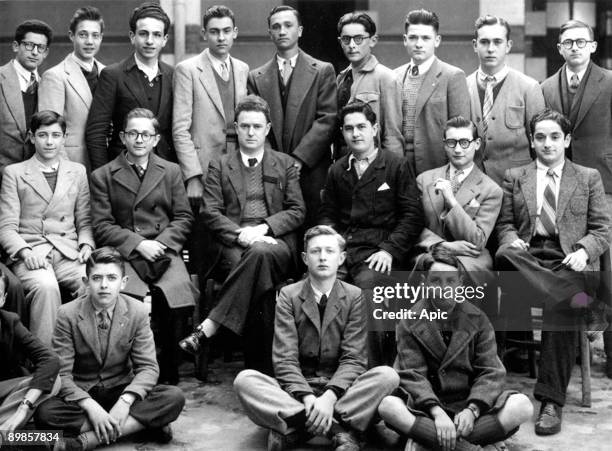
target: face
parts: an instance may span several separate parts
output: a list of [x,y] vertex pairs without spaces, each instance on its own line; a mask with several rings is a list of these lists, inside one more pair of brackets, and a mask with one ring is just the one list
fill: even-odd
[[148,17],[140,19],[136,23],[136,33],[130,32],[130,40],[139,58],[144,61],[149,61],[156,60],[159,56],[168,39],[168,35],[164,33],[164,23],[160,20],[154,18]]
[[321,280],[328,279],[335,277],[338,269],[343,263],[345,259],[346,253],[341,250],[336,236],[330,235],[319,235],[309,240],[306,251],[302,253],[302,258],[306,266],[311,277]]
[[103,36],[100,23],[97,21],[85,20],[78,23],[73,34],[70,30],[69,35],[70,39],[73,43],[74,51],[78,58],[85,61],[91,61],[99,51]]
[[369,122],[363,113],[357,112],[348,114],[344,118],[342,132],[346,143],[350,151],[357,155],[364,155],[373,150],[375,146],[374,141],[378,131],[378,124],[373,124]]
[[270,130],[271,124],[267,121],[264,113],[257,111],[241,111],[235,123],[239,145],[241,150],[247,154],[251,154],[263,148],[264,146],[266,137]]
[[461,274],[456,267],[440,262],[434,262],[427,275],[425,285],[428,287],[433,287],[437,295],[430,299],[436,307],[446,311],[452,311],[456,305],[455,299],[439,296],[438,286],[443,292],[449,287],[453,289],[453,291],[458,287],[462,285],[462,281]]
[[440,35],[437,34],[432,25],[416,24],[410,24],[406,33],[403,37],[405,46],[409,55],[417,65],[425,61],[434,55],[436,48],[440,45],[441,39]]
[[2,279],[0,279],[0,307],[1,309],[4,305],[6,300],[7,293],[6,292],[6,288]]
[[234,25],[230,17],[223,17],[221,18],[213,18],[208,21],[206,28],[203,29],[203,33],[204,39],[209,43],[209,51],[216,57],[220,59],[225,59],[229,53],[233,45],[234,40],[237,36],[238,30]]
[[[48,42],[46,35],[31,32],[27,32],[21,43],[13,42],[12,47],[15,54],[15,59],[25,68],[30,71],[33,71],[37,69],[47,56],[49,51],[47,46]],[[36,44],[31,50],[27,50],[25,46],[26,43]],[[38,45],[44,46],[45,50],[41,51]]]
[[[446,131],[445,136],[445,140],[455,140],[456,142],[455,148],[451,148],[448,144],[445,143],[445,151],[449,160],[457,170],[466,168],[472,164],[476,150],[480,148],[481,142],[480,138],[473,140],[473,137],[471,128],[451,128]],[[462,148],[460,144],[461,140],[471,141],[466,149]]]
[[365,28],[362,24],[352,23],[343,26],[340,38],[352,38],[359,37],[363,38],[362,42],[358,45],[353,38],[347,45],[341,41],[340,41],[342,49],[346,57],[353,65],[357,65],[368,58],[377,41],[377,35],[371,36],[366,32]]
[[145,157],[150,153],[160,140],[160,136],[156,133],[155,128],[151,119],[143,118],[133,118],[129,120],[125,129],[120,135],[121,140],[128,150],[128,155],[134,158],[141,158]]
[[39,127],[33,134],[30,131],[30,141],[34,144],[37,158],[42,162],[49,165],[54,164],[59,158],[59,152],[63,147],[65,139],[65,135],[58,123]]
[[[570,68],[575,67],[584,67],[590,60],[591,54],[594,53],[597,47],[597,42],[588,42],[592,40],[587,28],[573,28],[565,31],[560,37],[557,47],[560,54],[565,60]],[[568,40],[576,41],[581,39],[585,40],[587,42],[585,48],[579,48],[575,41],[570,49],[566,49],[561,43]]]
[[120,266],[114,263],[100,263],[94,265],[91,269],[88,277],[84,278],[86,284],[92,301],[95,308],[107,308],[114,305],[119,296],[120,292],[125,286],[127,282],[127,277],[122,274]]
[[473,40],[474,51],[478,56],[482,69],[489,74],[493,74],[502,68],[505,63],[506,55],[510,52],[512,45],[512,41],[507,39],[505,27],[499,24],[485,25],[478,30],[478,38]]
[[531,145],[535,151],[537,159],[543,164],[548,167],[554,167],[563,161],[565,157],[565,149],[569,147],[571,140],[571,135],[564,135],[560,125],[551,120],[545,120],[540,122],[536,123],[534,132],[532,136]]
[[298,25],[297,17],[295,15],[292,11],[282,11],[273,15],[270,19],[270,23],[268,32],[278,51],[286,51],[296,49],[298,45],[298,39],[302,36],[303,27]]

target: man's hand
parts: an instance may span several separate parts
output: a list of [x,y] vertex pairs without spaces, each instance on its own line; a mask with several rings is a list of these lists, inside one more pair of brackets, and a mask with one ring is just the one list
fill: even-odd
[[431,409],[431,413],[434,419],[438,442],[444,451],[449,451],[454,449],[456,445],[456,437],[457,435],[454,423],[446,413],[440,406],[435,406]]
[[[310,410],[305,412],[307,416],[306,427],[308,432],[314,435],[325,435],[329,430],[331,428],[335,403],[337,400],[335,393],[330,390],[326,390],[324,393],[313,401]],[[313,396],[314,398],[314,395],[309,395],[306,397]],[[306,405],[306,400],[304,400]]]
[[274,238],[270,236],[261,236],[256,238],[250,243],[252,244],[257,242],[261,242],[273,245],[278,244],[278,241]]
[[515,248],[519,248],[527,251],[529,248],[529,244],[527,243],[523,240],[519,238],[515,240],[508,246]]
[[438,178],[434,183],[434,187],[436,194],[441,194],[444,199],[446,207],[450,210],[457,202],[455,196],[453,192],[451,183],[449,180],[442,178]]
[[7,432],[13,432],[21,427],[26,421],[30,412],[29,411],[30,409],[25,405],[20,405],[17,409],[4,423],[0,424],[0,431]]
[[266,223],[255,226],[248,226],[237,229],[236,231],[239,235],[237,239],[239,244],[245,247],[250,246],[254,241],[256,239],[264,236],[268,233],[269,227]]
[[293,162],[293,167],[295,167],[299,177],[302,168],[303,166],[303,162],[300,160],[294,157],[292,157],[294,161]]
[[393,258],[391,254],[384,250],[381,250],[369,256],[365,261],[365,263],[369,263],[368,268],[383,273],[390,274],[392,266]]
[[134,400],[134,395],[130,394],[125,394],[121,396],[131,397],[131,402],[129,403],[120,397],[109,412],[112,417],[117,421],[118,425],[118,436],[122,436],[122,430],[124,426],[126,420],[129,415],[130,409],[132,404]]
[[143,258],[151,262],[155,261],[159,258],[163,256],[167,247],[163,244],[157,241],[153,240],[144,240],[139,243],[135,249]]
[[201,180],[199,175],[188,180],[186,190],[189,201],[192,209],[197,210],[202,200],[204,190],[204,186]]
[[38,257],[33,255],[33,251],[29,248],[25,248],[20,251],[18,255],[21,260],[23,260],[25,265],[28,270],[44,269],[49,265],[45,257]]
[[93,250],[89,244],[83,244],[80,249],[78,257],[78,262],[81,263],[85,263],[89,258]]
[[99,441],[107,444],[107,445],[115,441],[119,434],[119,424],[116,419],[103,409],[101,405],[91,398],[88,398],[80,403],[80,406],[86,411],[88,418]]
[[447,242],[443,242],[439,243],[439,246],[450,251],[454,255],[459,256],[463,256],[478,257],[481,252],[476,245],[468,241],[464,240],[456,240],[458,241]]
[[461,411],[455,415],[454,419],[454,423],[457,429],[457,435],[460,437],[466,437],[470,435],[473,429],[474,424],[475,420],[475,414],[470,409],[466,408]]
[[570,269],[574,271],[583,271],[586,267],[588,260],[588,255],[583,247],[578,249],[578,250],[567,255],[562,262],[564,264]]

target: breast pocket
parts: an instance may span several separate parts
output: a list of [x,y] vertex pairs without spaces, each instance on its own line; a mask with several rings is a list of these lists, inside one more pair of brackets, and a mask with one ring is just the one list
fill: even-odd
[[581,195],[573,196],[570,201],[569,205],[570,209],[573,215],[578,216],[586,216],[588,208],[588,201],[587,196]]
[[525,109],[524,105],[512,106],[511,105],[507,107],[505,114],[505,123],[508,128],[513,129],[518,129],[524,126],[525,113]]
[[376,216],[385,214],[394,209],[394,195],[393,190],[389,189],[384,190],[375,192],[374,201],[374,208]]
[[368,104],[373,110],[379,118],[380,93],[376,92],[367,91],[365,92],[360,92],[355,95],[355,99],[363,102]]

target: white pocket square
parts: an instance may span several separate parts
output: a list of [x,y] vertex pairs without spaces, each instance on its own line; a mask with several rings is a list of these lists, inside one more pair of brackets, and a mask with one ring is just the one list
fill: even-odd
[[475,199],[477,198],[473,198],[469,203],[468,206],[475,208],[479,208],[480,207],[480,203]]
[[386,182],[379,186],[380,187],[376,190],[378,191],[382,191],[389,190],[390,188],[390,187]]

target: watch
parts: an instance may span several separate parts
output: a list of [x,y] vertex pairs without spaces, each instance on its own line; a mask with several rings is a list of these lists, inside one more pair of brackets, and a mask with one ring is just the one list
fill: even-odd
[[28,399],[23,399],[20,404],[23,405],[27,406],[29,410],[34,410],[34,406],[32,402]]
[[480,413],[479,408],[472,404],[468,404],[468,405],[466,408],[470,410],[474,416],[475,419],[478,419],[480,415]]
[[134,400],[131,400],[129,396],[128,397],[125,393],[120,396],[120,398],[121,400],[130,406],[132,405],[133,401]]

